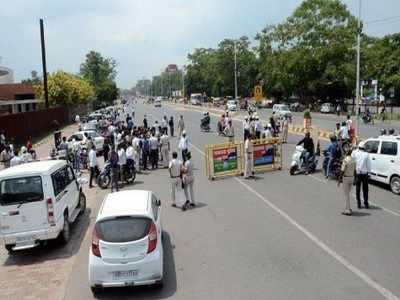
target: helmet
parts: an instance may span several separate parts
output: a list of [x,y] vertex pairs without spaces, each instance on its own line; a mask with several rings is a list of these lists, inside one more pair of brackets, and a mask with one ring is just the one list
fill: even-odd
[[24,146],[21,147],[21,152],[24,153],[27,151],[27,148]]
[[204,112],[203,115],[206,116],[207,114],[207,112]]
[[388,133],[389,131],[389,135],[394,135],[395,131],[392,127],[391,129],[389,129]]

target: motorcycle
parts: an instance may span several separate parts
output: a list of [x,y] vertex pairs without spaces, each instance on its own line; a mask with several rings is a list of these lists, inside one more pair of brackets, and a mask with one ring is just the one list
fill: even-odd
[[[307,151],[305,150],[303,146],[299,145],[297,145],[295,149],[295,151],[292,157],[292,161],[291,166],[289,171],[290,175],[300,174],[301,173],[305,173],[306,171],[306,167],[304,161],[304,157]],[[308,171],[311,173],[315,172],[316,169],[318,164],[319,159],[319,155],[315,154],[308,158]]]
[[210,123],[208,119],[208,121],[204,119],[202,119],[200,124],[200,128],[202,132],[209,132],[210,130]]
[[[331,165],[331,170],[332,178],[336,179],[337,180],[339,179],[341,171],[341,164],[342,164],[340,152],[334,159]],[[323,168],[324,174],[326,174],[326,170],[328,166],[329,156],[328,152],[329,151],[325,150],[323,152],[324,157],[323,164]]]
[[[104,166],[104,168],[97,178],[97,183],[100,188],[104,189],[108,188],[111,182],[111,162],[107,161]],[[123,177],[126,181],[129,185],[129,183],[133,183],[136,178],[136,170],[133,162],[133,164],[127,166],[123,175]]]
[[373,121],[371,115],[369,114],[364,114],[362,117],[362,119],[365,125],[366,124],[371,123]]

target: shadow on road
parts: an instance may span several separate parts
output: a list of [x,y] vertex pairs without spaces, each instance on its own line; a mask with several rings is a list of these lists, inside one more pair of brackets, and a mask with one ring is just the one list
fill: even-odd
[[71,239],[67,245],[62,245],[56,240],[50,240],[43,244],[31,249],[22,251],[18,251],[8,256],[3,265],[5,266],[16,265],[24,265],[39,264],[45,261],[66,258],[74,255],[79,252],[80,247],[90,223],[90,217],[91,209],[87,208],[84,214],[78,217],[80,218],[75,223],[71,224]]
[[163,234],[164,263],[164,284],[162,288],[158,287],[150,286],[130,287],[122,288],[113,288],[105,289],[98,295],[96,295],[96,299],[119,299],[117,300],[126,299],[164,299],[170,297],[176,293],[177,288],[177,284],[175,264],[173,251],[174,249],[174,245],[172,245],[170,235],[164,231]]

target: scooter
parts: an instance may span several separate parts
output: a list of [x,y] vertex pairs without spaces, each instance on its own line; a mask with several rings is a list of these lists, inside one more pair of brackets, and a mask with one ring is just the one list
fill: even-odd
[[[295,152],[293,153],[291,166],[289,171],[290,175],[300,174],[306,172],[306,167],[304,163],[304,157],[307,151],[305,150],[303,146],[299,145],[297,145],[295,149]],[[318,164],[319,159],[319,155],[315,154],[314,155],[309,157],[308,165],[308,169],[309,173],[313,173],[316,169]]]

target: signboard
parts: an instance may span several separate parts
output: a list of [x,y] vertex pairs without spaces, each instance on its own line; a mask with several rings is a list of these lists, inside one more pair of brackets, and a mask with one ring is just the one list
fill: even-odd
[[233,147],[225,148],[223,149],[213,150],[213,158],[214,174],[216,174],[224,172],[234,171],[239,168],[238,167],[238,158],[237,147],[235,146]]
[[253,148],[253,163],[255,167],[260,166],[270,165],[273,164],[274,160],[274,145],[268,144],[261,144],[259,145],[254,145]]
[[258,85],[254,87],[254,97],[256,101],[258,101],[262,100],[263,96],[262,87],[261,85]]

